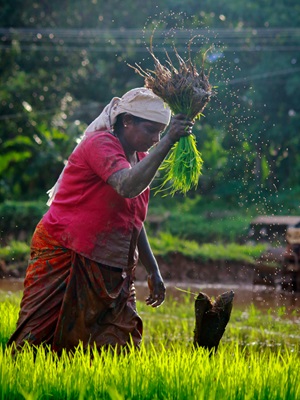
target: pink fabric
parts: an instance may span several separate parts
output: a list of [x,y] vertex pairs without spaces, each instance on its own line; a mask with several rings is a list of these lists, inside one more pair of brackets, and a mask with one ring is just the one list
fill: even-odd
[[[122,169],[131,167],[127,160],[119,140],[110,133],[97,131],[88,135],[72,153],[63,174],[59,189],[51,206],[43,218],[43,223],[48,232],[63,246],[76,252],[92,260],[109,265],[123,268],[129,266],[135,262],[137,255],[129,260],[129,255],[136,246],[137,239],[147,212],[149,197],[149,187],[140,195],[132,199],[126,199],[119,195],[111,186],[106,183],[109,176]],[[138,153],[139,160],[145,157],[148,153]]]

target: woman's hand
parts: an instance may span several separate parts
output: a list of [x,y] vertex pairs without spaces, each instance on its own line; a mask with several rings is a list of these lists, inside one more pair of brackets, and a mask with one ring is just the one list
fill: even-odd
[[178,115],[173,116],[169,126],[168,133],[167,131],[166,137],[167,135],[174,144],[177,141],[182,137],[190,135],[192,133],[192,129],[194,124],[194,122],[187,118],[186,115],[180,114],[176,114]]
[[163,281],[160,275],[158,274],[152,274],[148,275],[148,285],[150,292],[149,296],[146,300],[146,304],[151,306],[153,307],[157,307],[159,306],[164,302],[166,289]]
[[178,114],[172,118],[168,131],[160,141],[154,146],[149,155],[135,165],[131,168],[126,168],[116,172],[109,177],[107,181],[123,198],[132,198],[142,193],[152,182],[158,169],[172,147],[180,138],[191,134],[194,123],[183,114]]

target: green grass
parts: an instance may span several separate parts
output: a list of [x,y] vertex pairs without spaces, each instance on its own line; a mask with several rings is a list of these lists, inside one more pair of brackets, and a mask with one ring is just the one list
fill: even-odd
[[221,261],[221,260],[245,262],[250,264],[254,264],[256,259],[258,258],[267,247],[265,244],[249,245],[244,245],[233,243],[224,244],[220,243],[218,244],[208,243],[198,244],[196,241],[180,239],[168,233],[160,233],[155,237],[151,237],[149,240],[152,249],[155,255],[166,256],[171,253],[177,252],[192,259],[198,259],[204,261]]
[[140,351],[133,350],[128,354],[117,355],[113,352],[95,352],[92,362],[89,354],[84,354],[80,346],[72,357],[65,354],[59,359],[52,353],[39,348],[35,360],[31,348],[25,350],[13,358],[3,345],[13,330],[18,311],[20,297],[8,295],[3,297],[0,302],[0,329],[2,348],[0,345],[0,369],[1,373],[0,398],[5,399],[126,399],[188,399],[224,399],[229,400],[237,399],[278,400],[300,398],[299,315],[295,314],[287,318],[286,310],[281,308],[264,313],[252,306],[242,310],[233,308],[232,316],[216,354],[210,357],[205,349],[194,351],[192,347],[192,340],[194,324],[194,295],[181,293],[178,299],[169,298],[162,307],[155,309],[148,307],[143,302],[138,302],[138,308],[144,322],[144,340]]
[[95,354],[91,364],[89,355],[84,355],[80,347],[72,358],[64,354],[61,359],[40,349],[34,359],[29,349],[12,360],[7,352],[0,352],[0,359],[2,372],[1,399],[8,399],[139,399],[148,400],[159,399],[206,399],[249,399],[278,400],[299,398],[299,358],[295,353],[291,353],[284,349],[279,353],[267,351],[261,354],[253,351],[250,355],[234,344],[223,346],[216,356],[210,358],[204,350],[195,351],[177,346],[171,349],[162,347],[148,350],[143,346],[140,351],[133,351],[127,355],[118,355],[111,353]]

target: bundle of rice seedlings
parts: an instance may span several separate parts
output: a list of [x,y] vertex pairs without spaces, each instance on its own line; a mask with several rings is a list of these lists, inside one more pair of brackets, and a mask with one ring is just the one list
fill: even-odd
[[[144,70],[137,64],[134,68],[137,73],[144,77],[146,87],[150,89],[167,103],[174,115],[179,114],[185,114],[190,120],[194,120],[200,117],[212,94],[212,88],[204,71],[204,67],[205,53],[203,57],[202,68],[200,72],[197,71],[196,66],[192,63],[190,53],[191,39],[188,45],[188,52],[189,56],[187,62],[182,59],[174,47],[174,51],[180,67],[176,69],[166,51],[166,65],[161,64],[157,57],[154,55],[151,38],[149,51],[154,60],[155,70]],[[172,148],[168,156],[165,160],[160,169],[165,171],[164,179],[158,190],[166,190],[173,196],[177,191],[185,194],[193,187],[197,187],[202,170],[203,161],[200,153],[197,148],[196,137],[192,134],[181,138]]]

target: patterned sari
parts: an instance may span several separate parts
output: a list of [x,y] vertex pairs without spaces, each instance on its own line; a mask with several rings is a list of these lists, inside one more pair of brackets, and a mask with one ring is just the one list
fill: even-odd
[[22,347],[25,341],[32,345],[49,344],[53,351],[60,353],[63,349],[72,350],[82,341],[84,349],[90,345],[99,348],[103,346],[125,346],[132,342],[138,347],[142,337],[142,321],[136,310],[135,288],[133,282],[134,269],[129,269],[125,271],[120,268],[106,266],[88,259],[68,249],[61,247],[59,243],[50,236],[41,222],[37,226],[31,242],[31,255],[24,283],[24,290],[19,317],[16,330],[9,340],[8,345],[15,343],[17,347]]

